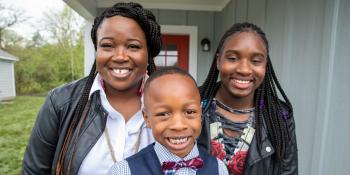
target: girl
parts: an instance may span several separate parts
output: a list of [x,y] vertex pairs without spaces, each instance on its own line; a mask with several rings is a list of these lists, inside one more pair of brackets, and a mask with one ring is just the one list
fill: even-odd
[[49,94],[43,106],[40,111],[25,153],[23,163],[23,174],[95,174],[106,174],[114,163],[132,155],[154,141],[151,130],[145,126],[141,110],[143,105],[142,98],[143,83],[147,77],[147,72],[151,73],[155,70],[154,57],[159,53],[161,45],[160,27],[152,13],[136,3],[118,3],[111,7],[106,9],[100,16],[95,19],[91,33],[96,52],[96,59],[88,77],[82,79],[52,90]]
[[[203,106],[203,127],[199,142],[203,146],[216,156],[225,162],[231,175],[252,174],[297,174],[297,148],[292,106],[278,81],[273,69],[269,54],[269,49],[268,42],[264,33],[260,28],[253,24],[249,23],[236,23],[224,35],[219,44],[210,70],[205,82],[200,89]],[[284,102],[278,98],[278,91],[282,95]],[[220,75],[220,82],[216,81]]]

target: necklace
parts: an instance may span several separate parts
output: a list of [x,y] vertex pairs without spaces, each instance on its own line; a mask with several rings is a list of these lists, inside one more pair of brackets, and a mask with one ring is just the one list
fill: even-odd
[[104,132],[107,142],[108,147],[110,152],[110,154],[114,163],[118,162],[116,160],[116,159],[115,155],[114,150],[111,143],[108,130],[106,125],[105,128]]
[[242,109],[238,109],[232,108],[228,106],[216,99],[214,99],[216,102],[217,106],[218,106],[223,109],[232,113],[237,114],[244,114],[251,113],[255,111],[255,110],[254,106],[253,108]]
[[[117,159],[116,159],[114,150],[112,146],[109,134],[107,127],[107,126],[106,124],[104,132],[106,139],[110,154],[114,163],[118,162],[117,161]],[[138,134],[136,143],[135,144],[133,147],[133,150],[135,150],[135,152],[139,150],[140,142],[140,137],[142,132],[142,128],[144,124],[142,124],[137,134]]]

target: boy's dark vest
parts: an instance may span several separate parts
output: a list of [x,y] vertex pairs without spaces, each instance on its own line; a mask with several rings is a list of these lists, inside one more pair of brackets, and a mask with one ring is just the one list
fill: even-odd
[[[141,151],[134,155],[126,159],[128,163],[132,175],[162,175],[161,169],[160,162],[154,150],[154,144],[150,144],[150,145],[143,149]],[[196,174],[201,175],[218,175],[218,165],[216,157],[214,157],[210,155],[205,151],[200,148],[198,148],[200,157],[202,158],[204,162],[204,166],[199,170],[198,170]]]

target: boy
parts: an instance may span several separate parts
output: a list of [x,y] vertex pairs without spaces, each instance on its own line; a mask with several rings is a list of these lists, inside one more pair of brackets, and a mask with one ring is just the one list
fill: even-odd
[[147,81],[144,88],[144,102],[145,106],[143,112],[146,125],[151,129],[156,142],[150,145],[136,154],[123,161],[117,163],[110,169],[109,174],[122,175],[154,175],[158,174],[173,175],[186,175],[197,174],[224,175],[228,174],[226,167],[222,161],[210,155],[203,150],[197,147],[196,141],[201,131],[201,112],[200,95],[194,80],[188,73],[178,68],[172,67],[162,69],[152,74]]

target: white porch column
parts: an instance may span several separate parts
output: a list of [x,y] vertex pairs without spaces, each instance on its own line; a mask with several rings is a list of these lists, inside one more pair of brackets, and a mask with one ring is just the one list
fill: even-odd
[[84,74],[86,77],[89,73],[92,67],[92,65],[95,59],[95,50],[92,42],[90,32],[91,34],[92,25],[93,23],[89,21],[85,21],[85,25],[84,40]]

